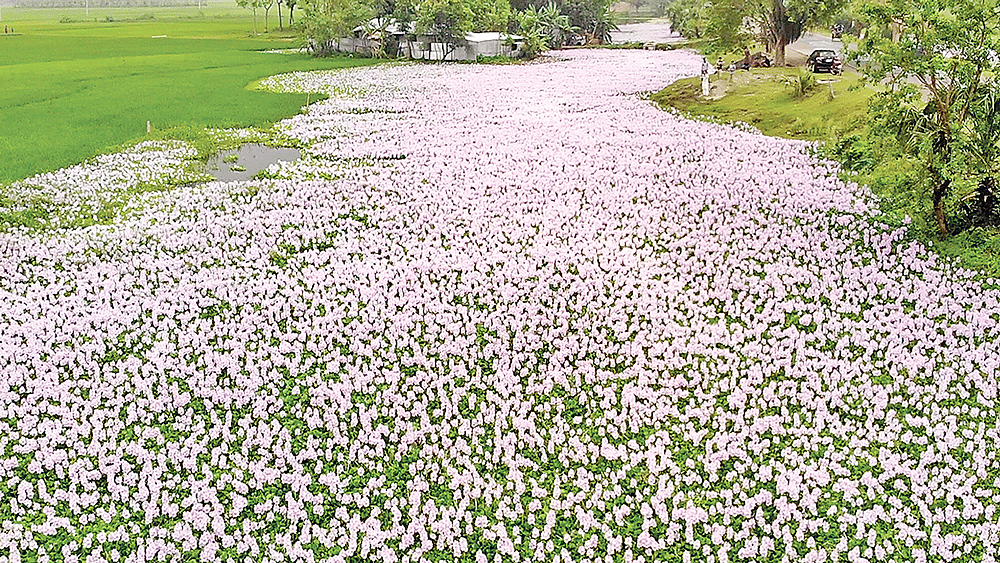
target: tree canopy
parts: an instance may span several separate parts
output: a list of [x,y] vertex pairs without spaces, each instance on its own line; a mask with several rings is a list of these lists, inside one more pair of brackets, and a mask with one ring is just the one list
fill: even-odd
[[1000,69],[1000,0],[891,0],[865,3],[860,10],[868,28],[860,40],[856,54],[864,63],[861,68],[867,80],[881,88],[873,105],[874,126],[897,137],[905,149],[923,162],[929,184],[934,219],[942,236],[950,232],[944,201],[957,185],[978,182],[983,185],[994,185],[998,166],[997,133],[998,128],[997,73]]
[[[509,0],[299,0],[301,29],[308,47],[315,55],[327,55],[336,48],[338,38],[344,37],[357,27],[368,25],[373,21],[384,30],[391,21],[410,33],[426,34],[453,48],[462,43],[467,32],[501,32],[524,35],[525,52],[531,57],[547,49],[560,48],[579,34],[589,41],[609,42],[611,32],[617,28],[609,0],[566,0],[541,2],[514,0],[523,9],[515,10]],[[248,2],[257,2],[265,0],[240,0]]]
[[463,41],[466,34],[473,29],[473,10],[462,0],[423,0],[417,7],[417,31],[431,36],[452,49]]
[[301,32],[310,51],[314,54],[320,56],[328,55],[335,51],[338,39],[349,35],[354,28],[374,17],[375,11],[369,3],[364,0],[300,0],[299,4],[301,12],[300,18]]
[[785,48],[800,37],[811,26],[828,22],[845,8],[849,0],[711,0],[707,2],[700,0],[673,0],[664,10],[675,30],[691,38],[708,37],[717,49],[725,52],[745,45],[751,40],[757,40],[773,53],[776,64],[783,65],[785,61]]

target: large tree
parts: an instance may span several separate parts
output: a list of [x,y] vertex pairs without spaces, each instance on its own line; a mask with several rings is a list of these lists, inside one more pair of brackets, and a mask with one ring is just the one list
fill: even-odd
[[417,23],[416,27],[418,32],[429,35],[444,45],[446,50],[442,55],[442,61],[459,45],[463,43],[466,34],[473,29],[473,13],[469,6],[461,0],[423,0],[416,8]]
[[300,0],[299,5],[302,13],[300,17],[301,33],[307,49],[316,56],[326,56],[336,51],[339,39],[350,35],[354,28],[370,20],[375,13],[370,5],[360,0]]
[[[672,31],[679,33],[690,39],[696,39],[702,37],[708,26],[708,13],[715,3],[698,0],[671,0],[664,8],[665,15],[669,21]],[[743,20],[742,11],[738,17],[741,22]]]
[[505,30],[511,17],[511,8],[508,0],[465,0],[472,14],[472,31],[479,32],[496,32]]
[[869,30],[859,42],[858,53],[866,62],[861,69],[868,80],[882,88],[873,105],[874,125],[894,134],[913,155],[920,157],[926,168],[933,216],[941,236],[950,232],[944,201],[956,184],[977,177],[988,185],[992,185],[996,159],[997,104],[993,92],[1000,67],[997,58],[1000,53],[1000,0],[882,0],[864,5],[861,9]]
[[810,26],[825,23],[842,11],[848,0],[713,0],[709,2],[698,2],[694,0],[676,0],[668,10],[668,16],[680,32],[687,34],[692,29],[697,34],[707,29],[710,37],[724,47],[730,47],[740,42],[742,36],[753,35],[771,51],[777,65],[785,65],[785,48],[800,37]]

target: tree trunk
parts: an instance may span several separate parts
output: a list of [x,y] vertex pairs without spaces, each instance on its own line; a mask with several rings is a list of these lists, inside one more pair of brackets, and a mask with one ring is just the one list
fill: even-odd
[[283,29],[282,21],[281,6],[281,2],[278,2],[277,5],[279,24],[279,29]]
[[801,36],[804,26],[800,20],[791,20],[783,0],[774,0],[770,17],[770,38],[774,53],[774,66],[786,66],[786,47]]
[[[950,136],[946,130],[939,130],[932,141],[933,153],[930,158],[929,172],[933,183],[932,200],[934,216],[939,228],[939,234],[943,237],[947,237],[949,233],[947,221],[944,211],[944,200],[950,189],[951,180],[944,177],[942,169],[934,159],[939,158],[944,167],[950,162]],[[940,122],[948,123],[946,118]]]
[[786,53],[787,41],[783,42],[780,38],[775,44],[774,49],[774,67],[781,67],[785,66],[786,62]]
[[293,14],[294,8],[294,4],[289,7],[288,21],[290,26],[293,25],[294,21]]
[[948,192],[950,185],[950,180],[937,178],[935,181],[935,185],[932,196],[934,216],[939,228],[939,234],[943,237],[949,236],[949,230],[946,217],[944,211],[944,199]]

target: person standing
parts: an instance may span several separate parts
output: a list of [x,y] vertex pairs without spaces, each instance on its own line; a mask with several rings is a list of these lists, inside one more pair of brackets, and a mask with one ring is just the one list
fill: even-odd
[[708,97],[710,94],[710,87],[709,76],[711,69],[711,67],[707,59],[707,57],[703,57],[701,70],[702,84],[702,93],[704,97]]

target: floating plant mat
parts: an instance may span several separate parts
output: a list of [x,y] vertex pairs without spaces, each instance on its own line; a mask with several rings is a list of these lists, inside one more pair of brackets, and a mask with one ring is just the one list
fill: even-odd
[[291,162],[296,160],[301,156],[298,149],[283,147],[272,147],[254,143],[242,145],[239,149],[222,151],[209,159],[206,172],[221,181],[230,181],[250,179],[259,172],[278,162]]

